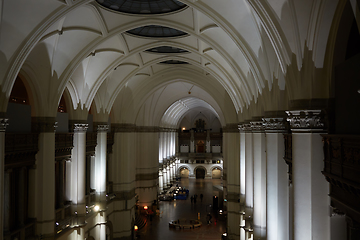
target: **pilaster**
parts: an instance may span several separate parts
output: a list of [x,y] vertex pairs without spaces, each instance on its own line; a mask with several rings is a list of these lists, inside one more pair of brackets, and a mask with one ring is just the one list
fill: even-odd
[[[302,110],[286,111],[292,132],[292,174],[294,207],[294,240],[311,239],[316,239],[323,240],[330,239],[330,220],[328,212],[330,200],[328,196],[329,192],[329,185],[324,178],[321,173],[323,169],[323,159],[324,159],[322,138],[319,133],[326,132],[327,128],[327,118],[325,110]],[[308,228],[308,232],[303,230]]]
[[253,223],[254,239],[265,240],[266,238],[266,203],[267,199],[266,188],[266,166],[267,168],[266,159],[266,147],[265,130],[262,119],[260,122],[261,117],[250,121],[252,131],[253,139],[253,172],[254,178],[253,182],[254,190]]
[[266,136],[267,169],[266,173],[267,181],[266,185],[267,191],[267,240],[286,240],[290,239],[289,230],[290,225],[289,216],[289,192],[288,185],[287,166],[283,159],[284,150],[284,142],[283,133],[286,133],[288,128],[286,120],[286,116],[285,112],[282,112],[283,117],[273,117],[267,116],[262,119]]
[[39,142],[38,144],[39,150],[36,156],[36,185],[35,189],[37,198],[36,199],[36,205],[37,211],[35,212],[37,220],[37,226],[38,234],[42,235],[43,239],[54,239],[55,215],[55,174],[55,125],[56,127],[55,118],[49,117],[32,117],[32,132],[39,132]]
[[227,217],[228,237],[231,239],[240,239],[240,203],[239,205],[240,199],[240,135],[237,122],[236,124],[227,124],[223,129],[223,145],[224,167],[224,173],[226,173],[226,182],[224,181],[223,185],[226,186],[226,192],[224,192],[227,200],[226,204],[227,208]]

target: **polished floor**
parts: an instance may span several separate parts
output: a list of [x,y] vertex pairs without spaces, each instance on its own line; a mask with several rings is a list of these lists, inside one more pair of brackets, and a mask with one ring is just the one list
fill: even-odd
[[[163,201],[159,201],[160,217],[156,216],[147,222],[146,226],[137,233],[137,239],[142,240],[187,240],[198,239],[221,240],[222,233],[226,232],[226,221],[225,216],[217,214],[219,211],[213,211],[213,196],[219,193],[213,190],[213,185],[221,185],[221,180],[215,179],[183,179],[178,181],[178,185],[189,190],[189,196],[187,200]],[[177,229],[169,228],[169,221],[173,220],[198,219],[199,212],[202,225],[200,228],[190,229]],[[207,225],[206,217],[207,213],[211,213],[212,217],[212,223]],[[191,203],[190,196],[194,195],[198,195],[196,203]],[[200,194],[204,195],[202,203],[200,200]]]

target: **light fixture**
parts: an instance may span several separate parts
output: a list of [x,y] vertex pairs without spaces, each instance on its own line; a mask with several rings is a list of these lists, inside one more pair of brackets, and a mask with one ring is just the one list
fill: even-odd
[[144,206],[144,210],[147,210],[148,208],[148,206]]
[[134,230],[137,231],[138,230],[138,226],[136,225],[134,225]]
[[94,211],[98,212],[100,208],[98,205],[95,205],[94,207]]

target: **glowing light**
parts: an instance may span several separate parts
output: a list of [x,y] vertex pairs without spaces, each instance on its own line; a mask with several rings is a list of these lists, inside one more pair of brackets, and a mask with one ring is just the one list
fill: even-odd
[[185,128],[184,126],[182,129],[183,131],[187,129]]
[[148,208],[148,206],[144,206],[144,210],[147,210]]
[[134,225],[134,230],[137,231],[138,230],[138,226],[136,225]]
[[97,204],[94,208],[95,211],[98,212],[100,208]]

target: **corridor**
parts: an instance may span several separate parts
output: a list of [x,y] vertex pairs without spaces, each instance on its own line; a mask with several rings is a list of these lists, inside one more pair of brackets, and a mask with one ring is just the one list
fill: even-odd
[[[147,225],[138,232],[138,240],[180,240],[187,239],[185,240],[200,239],[221,240],[221,236],[226,230],[226,218],[222,215],[216,215],[212,209],[213,194],[217,194],[213,190],[213,186],[222,184],[222,179],[183,179],[177,182],[180,186],[189,190],[189,196],[187,200],[163,201],[159,201],[159,206],[161,215],[152,219],[152,221],[148,220]],[[199,212],[200,214],[200,219],[203,224],[200,228],[190,229],[175,229],[169,228],[168,222],[172,220],[193,219],[197,219]],[[212,223],[208,225],[206,221],[206,215],[210,212],[212,216]],[[196,203],[191,203],[190,196],[194,195],[198,195]],[[200,194],[204,195],[202,203],[200,200]]]

